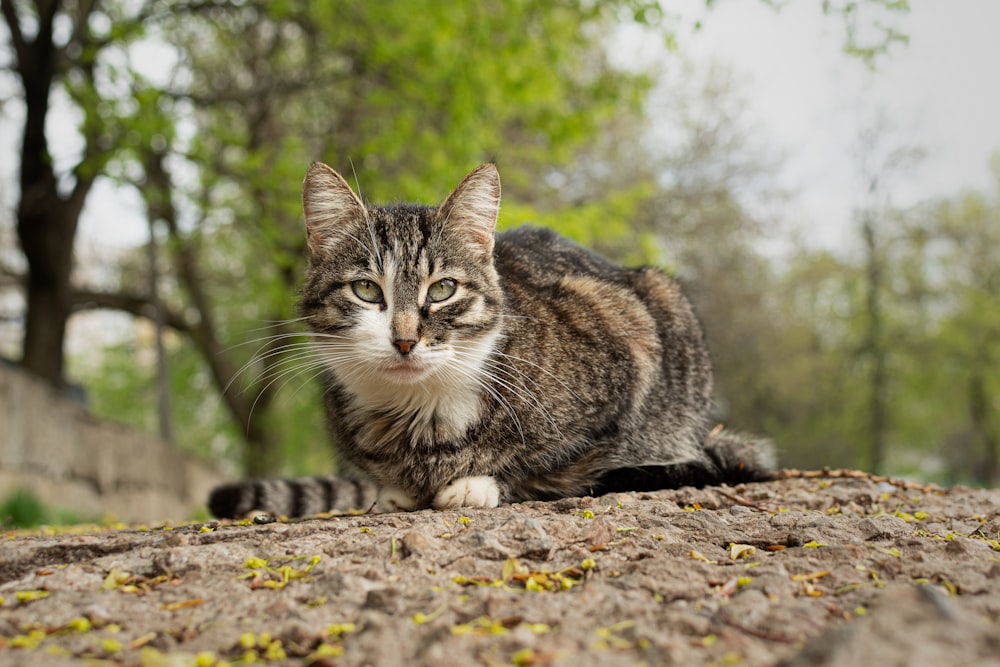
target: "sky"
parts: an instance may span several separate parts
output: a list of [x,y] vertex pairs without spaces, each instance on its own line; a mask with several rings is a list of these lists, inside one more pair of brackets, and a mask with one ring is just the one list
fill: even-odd
[[704,17],[701,30],[682,38],[681,50],[695,61],[715,60],[735,69],[749,103],[746,112],[785,159],[776,179],[793,194],[787,212],[814,244],[848,251],[856,234],[851,211],[867,202],[859,168],[859,134],[881,116],[889,120],[884,144],[890,149],[910,147],[923,149],[927,154],[917,165],[892,173],[883,192],[892,205],[909,206],[930,198],[951,196],[965,189],[991,190],[996,186],[988,166],[990,156],[1000,149],[1000,90],[997,68],[1000,63],[1000,0],[911,0],[911,12],[892,19],[897,28],[909,37],[909,44],[895,47],[870,71],[857,59],[843,54],[844,24],[836,17],[822,15],[819,2],[794,1],[777,12],[760,2],[721,0],[707,14],[701,0],[680,0],[672,4],[689,17]]

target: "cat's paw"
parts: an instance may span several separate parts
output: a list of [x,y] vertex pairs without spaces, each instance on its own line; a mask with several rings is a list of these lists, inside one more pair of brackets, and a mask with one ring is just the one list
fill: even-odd
[[411,511],[417,508],[417,500],[403,489],[395,486],[387,486],[380,488],[374,508],[372,512],[379,513],[405,511]]
[[450,509],[462,507],[495,507],[499,505],[500,494],[499,487],[495,479],[490,476],[476,476],[459,478],[439,491],[434,498],[433,507],[439,509]]

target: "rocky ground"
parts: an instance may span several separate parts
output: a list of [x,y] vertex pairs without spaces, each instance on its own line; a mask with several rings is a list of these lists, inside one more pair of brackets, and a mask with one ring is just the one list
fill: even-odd
[[2,534],[0,552],[0,665],[78,665],[88,663],[157,666],[244,664],[384,665],[932,665],[1000,665],[1000,490],[919,487],[850,472],[792,473],[779,482],[519,504],[496,509],[327,517],[294,522],[201,524],[148,528]]

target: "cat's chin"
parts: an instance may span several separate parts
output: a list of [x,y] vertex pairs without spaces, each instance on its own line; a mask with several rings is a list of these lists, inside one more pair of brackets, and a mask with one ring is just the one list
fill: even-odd
[[426,378],[431,373],[430,368],[422,364],[406,363],[398,363],[380,370],[387,381],[398,384],[414,384]]

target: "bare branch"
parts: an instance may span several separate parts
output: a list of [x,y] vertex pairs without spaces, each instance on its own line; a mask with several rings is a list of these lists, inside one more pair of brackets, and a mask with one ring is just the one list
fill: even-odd
[[[128,313],[134,316],[151,320],[155,318],[154,307],[150,302],[148,295],[124,292],[110,292],[86,289],[76,289],[73,293],[73,308],[74,312],[103,309],[120,311]],[[189,334],[193,329],[192,325],[180,312],[165,308],[163,315],[165,324],[178,332]]]
[[211,303],[205,288],[206,283],[200,271],[198,259],[192,247],[180,232],[176,210],[171,195],[173,188],[172,178],[165,164],[165,154],[153,151],[148,153],[143,161],[146,181],[140,191],[146,202],[148,216],[154,220],[160,219],[165,222],[172,240],[173,260],[179,279],[190,299],[192,306],[197,314],[197,319],[185,332],[200,352],[224,401],[236,423],[246,424],[249,432],[256,433],[261,427],[253,418],[253,405],[232,381],[237,375],[239,366],[220,342]]
[[70,38],[66,45],[73,44],[85,45],[88,32],[88,27],[90,18],[96,8],[97,0],[83,0],[79,5],[75,16],[73,20],[73,29]]

